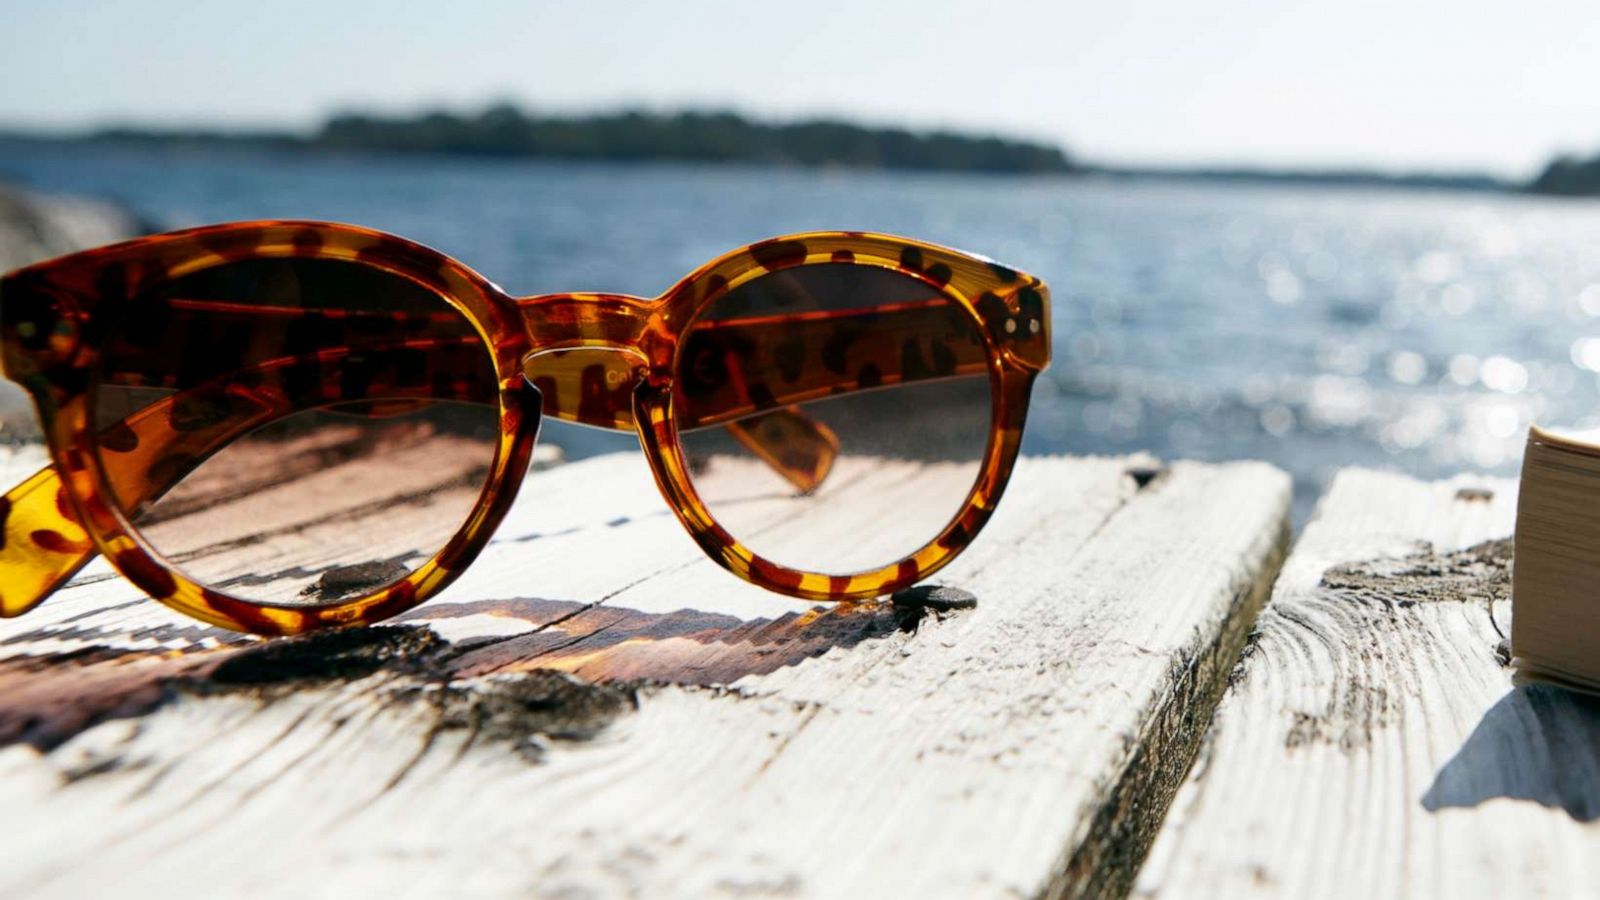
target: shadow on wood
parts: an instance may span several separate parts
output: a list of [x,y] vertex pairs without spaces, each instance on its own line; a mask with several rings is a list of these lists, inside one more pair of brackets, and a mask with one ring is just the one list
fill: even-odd
[[1579,823],[1600,820],[1600,700],[1550,685],[1517,686],[1489,710],[1462,746],[1441,769],[1421,802],[1430,812],[1452,807],[1471,807],[1496,798],[1529,800],[1550,808],[1561,809]]
[[[47,751],[100,721],[144,715],[180,692],[256,691],[306,681],[353,681],[381,673],[446,688],[457,681],[493,675],[567,673],[596,684],[648,682],[703,686],[731,683],[746,675],[765,674],[826,652],[915,627],[927,611],[886,604],[858,604],[752,620],[685,609],[666,614],[556,600],[519,598],[463,602],[417,611],[405,618],[417,621],[487,615],[520,621],[531,629],[513,636],[448,642],[425,624],[389,625],[333,631],[300,638],[185,652],[90,647],[63,654],[14,658],[0,663],[7,690],[0,698],[0,746],[23,741]],[[563,693],[560,703],[582,707],[594,700],[588,692]]]
[[507,637],[461,642],[452,670],[455,678],[540,668],[567,671],[591,681],[644,680],[694,685],[728,684],[750,674],[765,674],[838,647],[845,649],[909,626],[911,620],[888,604],[854,604],[787,614],[774,618],[747,619],[689,609],[661,614],[605,605],[523,598],[510,600],[467,601],[420,610],[408,618],[438,622],[446,618],[487,615],[519,619],[534,626],[532,630]]

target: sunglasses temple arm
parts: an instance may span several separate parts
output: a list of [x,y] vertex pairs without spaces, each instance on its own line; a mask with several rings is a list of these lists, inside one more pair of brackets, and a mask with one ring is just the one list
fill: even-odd
[[[0,617],[14,617],[31,610],[67,581],[98,553],[73,511],[55,467],[46,466],[0,498],[0,510],[5,511],[4,542],[0,547]],[[286,414],[281,406],[265,402],[247,403],[236,397],[229,416],[198,431],[180,432],[170,427],[171,411],[185,396],[178,393],[155,402],[102,432],[102,440],[112,444],[111,434],[131,445],[127,453],[106,453],[103,464],[127,506],[134,509],[163,495],[192,470],[160,465],[164,461],[193,452],[196,465],[256,426]]]
[[840,446],[837,435],[824,424],[807,415],[798,406],[789,406],[727,423],[725,427],[736,440],[754,455],[766,463],[802,494],[809,494],[817,489],[830,472]]
[[4,512],[3,543],[0,547],[0,617],[13,617],[29,611],[80,570],[96,553],[94,546],[70,509],[63,491],[63,486],[53,466],[46,466],[0,498],[0,511]]

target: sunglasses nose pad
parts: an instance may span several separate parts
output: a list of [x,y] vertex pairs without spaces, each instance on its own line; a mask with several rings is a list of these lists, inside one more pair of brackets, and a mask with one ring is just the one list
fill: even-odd
[[620,347],[579,347],[536,351],[523,359],[523,375],[542,395],[543,416],[599,427],[630,430],[634,428],[633,393],[645,370],[646,359],[636,349]]

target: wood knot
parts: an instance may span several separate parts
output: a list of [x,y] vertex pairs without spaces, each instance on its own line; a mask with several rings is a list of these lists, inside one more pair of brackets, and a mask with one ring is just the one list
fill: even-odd
[[1341,564],[1325,571],[1319,583],[1322,588],[1337,591],[1362,600],[1392,605],[1402,609],[1419,602],[1495,602],[1509,599],[1514,544],[1511,538],[1502,538],[1485,542],[1454,552],[1438,552],[1425,544],[1417,552],[1401,558],[1384,558]]
[[963,589],[947,585],[917,585],[892,594],[891,601],[898,606],[913,606],[938,612],[947,612],[955,610],[975,608],[978,602],[975,595]]

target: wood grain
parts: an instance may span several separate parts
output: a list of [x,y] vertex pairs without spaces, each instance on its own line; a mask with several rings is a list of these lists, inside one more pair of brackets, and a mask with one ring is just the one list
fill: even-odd
[[9,846],[0,867],[0,895],[166,894],[190,884],[221,894],[451,896],[919,896],[1112,895],[1125,891],[1186,768],[1283,553],[1289,481],[1269,466],[1178,464],[1141,488],[1149,459],[1024,459],[992,525],[940,579],[978,594],[977,609],[944,614],[883,604],[817,610],[758,591],[709,563],[660,502],[642,459],[626,453],[535,472],[496,540],[456,586],[395,625],[264,644],[186,622],[97,571],[25,617],[0,623],[0,819]]
[[1596,896],[1600,882],[1600,704],[1548,687],[1513,689],[1501,640],[1507,624],[1516,482],[1465,477],[1428,484],[1391,474],[1349,470],[1339,476],[1290,556],[1195,767],[1139,880],[1137,894],[1157,897]]

